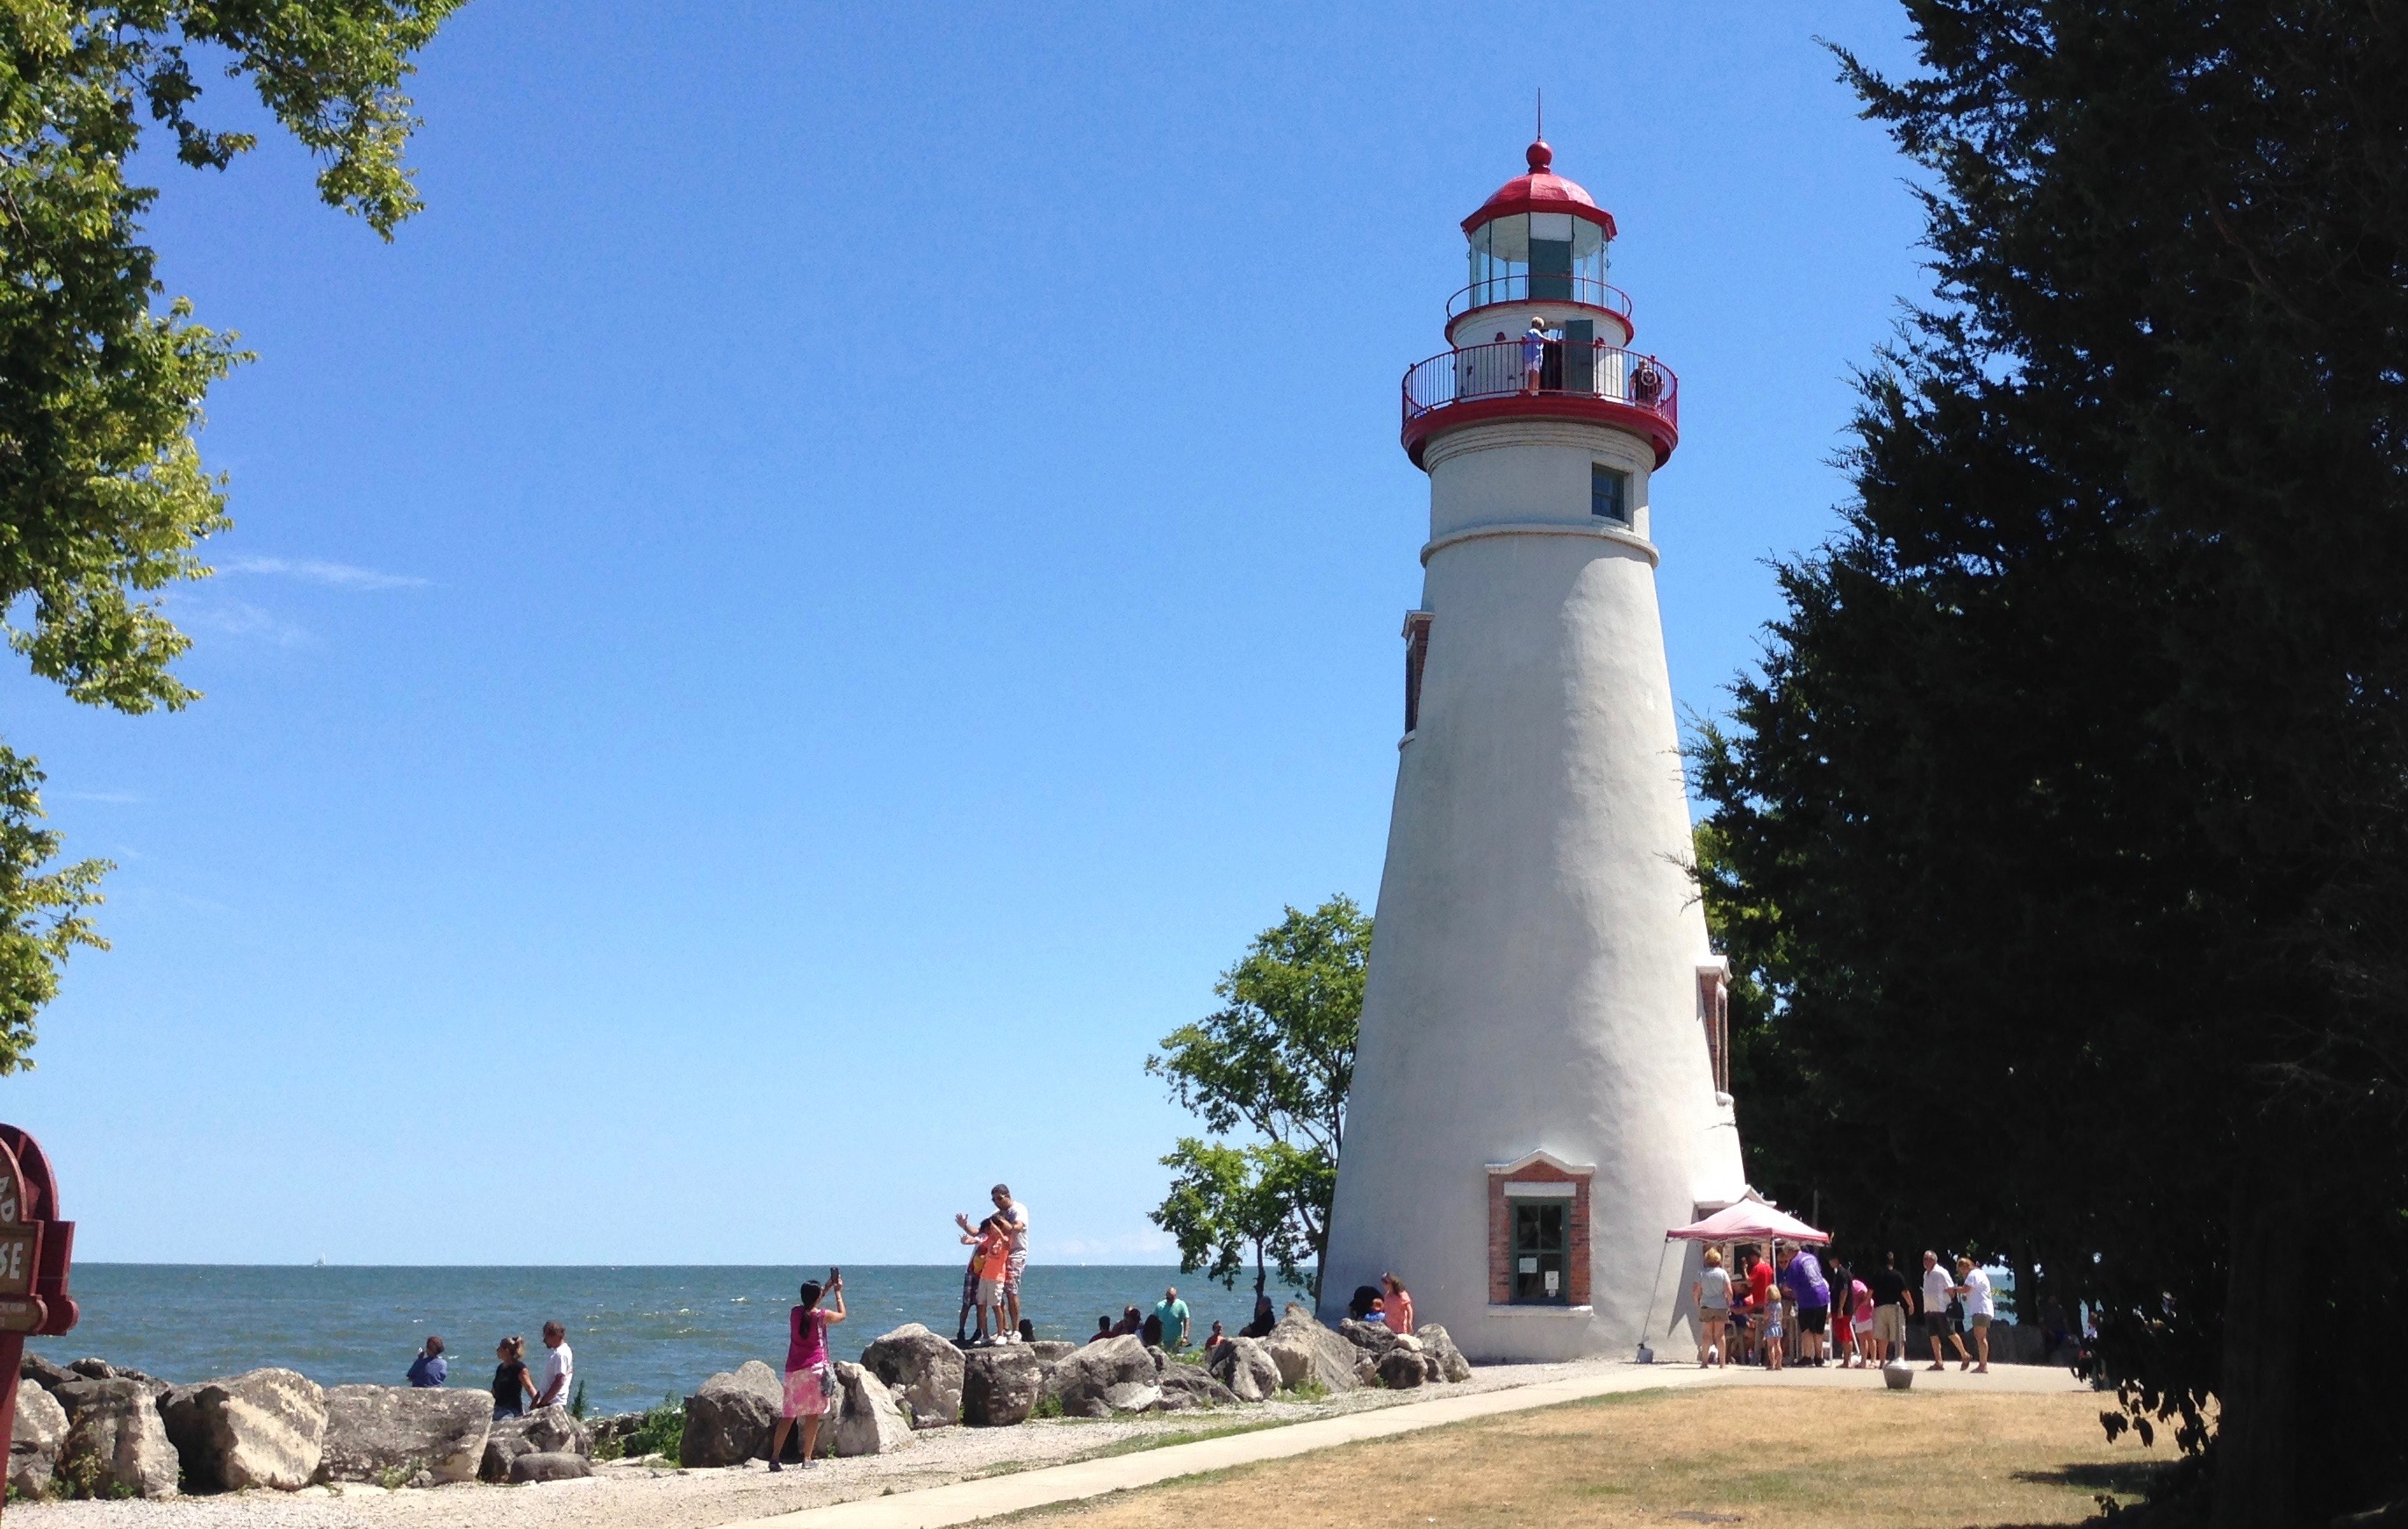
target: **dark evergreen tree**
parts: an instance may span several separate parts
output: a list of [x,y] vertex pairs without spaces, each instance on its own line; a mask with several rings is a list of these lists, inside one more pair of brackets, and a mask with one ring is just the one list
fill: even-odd
[[1781,572],[1787,607],[1727,728],[1707,729],[1696,764],[1711,810],[1699,858],[1714,922],[1760,1001],[1740,1004],[1736,1090],[1759,1177],[1848,1229],[2009,1258],[2034,1291],[2096,1310],[2098,1373],[2122,1390],[2110,1427],[2173,1421],[2202,1458],[2185,1500],[2223,1525],[2310,1522],[2408,1491],[2402,1394],[2367,1318],[2398,1308],[2408,1231],[2408,5],[1908,0],[1922,61],[1913,79],[1884,79],[1842,58],[1873,116],[1922,167],[1938,295],[1865,378],[1843,533]]

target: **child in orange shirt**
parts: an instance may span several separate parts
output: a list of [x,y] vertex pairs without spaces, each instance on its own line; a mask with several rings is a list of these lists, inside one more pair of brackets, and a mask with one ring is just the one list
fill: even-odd
[[[1010,1233],[1001,1225],[999,1217],[991,1216],[981,1222],[976,1235],[963,1235],[960,1240],[976,1248],[977,1284],[975,1301],[979,1331],[972,1343],[981,1345],[1010,1340],[1003,1323],[1001,1289],[1009,1265],[1010,1244]],[[993,1315],[994,1328],[989,1328],[990,1311]]]

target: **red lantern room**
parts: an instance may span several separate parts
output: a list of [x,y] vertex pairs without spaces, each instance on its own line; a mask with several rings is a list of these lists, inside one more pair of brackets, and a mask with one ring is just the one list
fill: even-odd
[[1446,332],[1451,350],[1408,368],[1403,386],[1403,444],[1418,466],[1425,442],[1440,430],[1481,421],[1517,416],[1571,419],[1617,426],[1647,440],[1660,467],[1677,444],[1677,379],[1657,359],[1628,350],[1635,329],[1628,297],[1607,281],[1611,243],[1618,232],[1613,217],[1577,183],[1553,173],[1553,151],[1542,138],[1526,151],[1527,173],[1507,181],[1461,224],[1468,239],[1469,282],[1448,304]]

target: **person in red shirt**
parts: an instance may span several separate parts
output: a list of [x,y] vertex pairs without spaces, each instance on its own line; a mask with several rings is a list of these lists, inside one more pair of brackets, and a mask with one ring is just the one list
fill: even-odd
[[1749,1303],[1751,1334],[1758,1349],[1760,1361],[1769,1339],[1768,1328],[1774,1297],[1775,1274],[1761,1248],[1753,1250],[1753,1260],[1748,1269]]

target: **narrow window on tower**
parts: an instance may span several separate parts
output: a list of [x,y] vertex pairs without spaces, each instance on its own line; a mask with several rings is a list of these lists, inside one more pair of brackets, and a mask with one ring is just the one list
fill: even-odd
[[1594,515],[1627,527],[1630,525],[1629,501],[1629,477],[1627,473],[1601,463],[1592,463],[1591,509]]
[[1417,729],[1420,691],[1426,660],[1431,616],[1429,612],[1416,611],[1407,613],[1403,634],[1407,642],[1405,685],[1405,731],[1409,736]]

